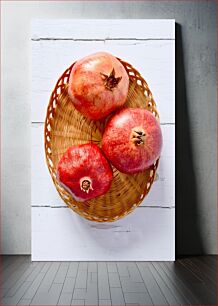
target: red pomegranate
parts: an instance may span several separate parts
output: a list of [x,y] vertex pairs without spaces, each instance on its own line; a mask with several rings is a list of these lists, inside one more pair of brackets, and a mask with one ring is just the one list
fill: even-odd
[[159,123],[153,114],[145,109],[133,108],[127,108],[119,111],[109,120],[104,133],[102,141],[102,148],[106,156],[118,170],[124,173],[135,173],[143,171],[154,163],[158,158],[160,156],[162,144],[162,135]]
[[107,116],[111,112],[125,103],[127,97],[129,84],[129,77],[124,67],[118,59],[109,53],[103,52],[100,52],[90,55],[76,62],[76,63],[73,67],[70,75],[68,91],[70,97],[76,109],[82,113],[86,117],[97,120]]
[[84,201],[89,200],[98,196],[105,194],[110,188],[113,176],[112,170],[109,164],[104,156],[98,146],[92,143],[75,146],[70,147],[64,154],[59,162],[57,169],[57,177],[61,185],[78,201]]

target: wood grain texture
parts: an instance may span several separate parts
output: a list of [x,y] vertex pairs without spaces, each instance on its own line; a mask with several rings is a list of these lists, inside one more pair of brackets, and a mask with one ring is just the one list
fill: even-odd
[[[32,260],[162,260],[174,260],[175,252],[174,248],[175,214],[175,71],[175,22],[171,20],[139,20],[131,21],[131,28],[128,20],[118,20],[108,21],[96,20],[90,21],[74,20],[46,20],[33,22],[32,35],[32,166],[31,182],[32,203]],[[112,224],[91,224],[71,211],[60,198],[53,184],[45,164],[44,153],[43,124],[50,94],[57,80],[64,70],[78,59],[88,54],[105,50],[131,63],[140,72],[147,82],[152,92],[160,114],[164,143],[157,179],[151,191],[139,208],[132,214],[123,219]],[[86,275],[78,269],[77,289],[72,298],[77,301],[86,280]],[[113,298],[106,292],[99,298],[111,300],[112,304],[119,301],[121,296],[116,287],[113,292]],[[129,304],[134,299],[132,294],[121,297]],[[138,302],[149,301],[149,296],[143,294]],[[95,302],[96,296],[89,295],[90,302]],[[62,296],[60,303],[67,300],[70,296]],[[116,284],[117,279],[110,278],[110,282]]]
[[[212,282],[205,282],[202,278],[206,275],[206,271],[211,271],[215,265],[208,256],[197,258],[199,257],[183,258],[175,262],[129,262],[131,261],[119,262],[31,262],[30,256],[20,256],[20,259],[14,258],[10,258],[11,265],[15,267],[20,277],[11,284],[7,293],[4,294],[1,305],[80,305],[124,305],[131,306],[143,305],[216,305],[216,288],[210,285],[216,281],[216,275],[213,275]],[[198,260],[204,262],[204,267],[198,266],[198,276],[190,267]],[[3,283],[10,283],[11,276],[8,275],[3,278]],[[25,269],[21,268],[20,262],[25,262]],[[189,259],[190,266],[186,266],[187,259]],[[218,259],[214,256],[216,263]],[[30,273],[29,277],[26,276]]]
[[160,117],[161,123],[175,123],[175,41],[159,40],[146,41],[128,40],[113,40],[104,42],[102,41],[83,41],[48,40],[44,41],[32,41],[32,113],[31,117],[32,122],[44,122],[46,114],[46,110],[50,95],[58,79],[62,74],[72,63],[85,56],[100,51],[106,51],[111,53],[129,63],[141,73],[142,77],[146,80],[155,100]]
[[97,40],[118,39],[129,39],[129,38],[146,40],[147,39],[175,39],[175,19],[167,20],[162,19],[157,20],[153,19],[143,20],[132,19],[131,21],[128,19],[110,20],[106,19],[84,20],[61,19],[57,20],[36,20],[38,19],[32,21],[32,40],[45,39],[74,39],[78,40],[87,39]]
[[[83,219],[68,208],[62,208],[32,207],[32,260],[36,261],[49,260],[76,261],[80,260],[85,261],[90,261],[95,260],[99,261],[106,260],[110,261],[141,260],[174,260],[174,243],[175,239],[174,226],[174,208],[169,209],[153,208],[139,208],[129,215],[124,218],[113,223],[108,223],[100,224]],[[86,276],[82,271],[78,270],[76,288],[83,288],[86,282],[85,278]],[[103,273],[100,269],[99,273]]]

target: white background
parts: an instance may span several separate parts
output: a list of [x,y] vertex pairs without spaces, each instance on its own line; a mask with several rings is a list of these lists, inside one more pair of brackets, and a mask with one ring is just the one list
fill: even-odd
[[178,255],[193,254],[217,254],[217,148],[217,32],[216,3],[211,1],[84,1],[61,1],[1,1],[1,55],[1,121],[2,147],[1,182],[1,254],[31,254],[31,191],[30,158],[31,136],[30,116],[31,100],[31,19],[36,18],[74,19],[81,18],[102,18],[117,19],[122,18],[163,19],[176,19],[176,71],[177,127],[176,131],[177,139],[177,188],[176,247]]
[[[79,20],[35,20],[32,26],[32,201],[32,260],[39,260],[174,260],[175,252],[175,113],[175,24],[174,20]],[[43,145],[43,124],[50,94],[57,80],[66,68],[79,58],[92,53],[105,50],[131,63],[142,75],[148,83],[153,93],[160,115],[164,143],[157,180],[154,184],[149,194],[138,208],[128,216],[116,222],[100,224],[91,222],[81,218],[69,209],[60,198],[53,184],[46,167]]]

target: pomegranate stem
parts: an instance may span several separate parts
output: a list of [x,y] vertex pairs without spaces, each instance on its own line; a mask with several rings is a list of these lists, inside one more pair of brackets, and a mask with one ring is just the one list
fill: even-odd
[[111,91],[118,85],[122,78],[123,77],[117,77],[116,79],[115,75],[115,71],[114,68],[113,68],[110,74],[111,75],[108,75],[101,73],[102,78],[104,81],[105,88]]
[[132,129],[131,136],[131,141],[137,146],[143,145],[144,143],[146,134],[145,133],[143,129],[144,128],[139,127],[135,127],[137,128]]

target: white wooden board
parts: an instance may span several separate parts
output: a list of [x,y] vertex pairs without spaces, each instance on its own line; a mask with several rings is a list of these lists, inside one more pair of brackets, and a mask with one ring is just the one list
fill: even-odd
[[[175,129],[174,125],[162,125],[161,127],[163,135],[163,148],[161,156],[157,179],[154,183],[149,193],[141,205],[144,206],[153,206],[171,207],[175,205],[175,163],[173,163],[175,151]],[[31,172],[32,188],[31,192],[32,196],[32,201],[31,199],[32,206],[65,206],[65,204],[60,197],[54,186],[46,165],[44,149],[44,136],[43,132],[44,126],[43,124],[32,124],[32,170]]]
[[72,212],[67,208],[34,208],[32,210],[32,260],[40,261],[45,260],[49,260],[59,261],[64,260],[69,261],[73,260],[78,261],[102,261],[147,260],[174,260],[175,237],[174,228],[174,208],[167,208],[163,209],[159,208],[140,208],[124,218],[116,222],[100,224],[84,220]]
[[41,39],[73,39],[77,40],[86,39],[100,40],[115,39],[127,39],[131,38],[145,40],[163,39],[164,40],[175,39],[175,19],[158,19],[151,19],[145,20],[141,19],[129,19],[113,20],[109,19],[87,20],[74,20],[70,19],[58,20],[36,20],[38,19],[32,21],[32,39],[36,40]]
[[93,42],[92,40],[84,41],[47,40],[45,41],[32,41],[32,67],[33,71],[32,92],[32,122],[42,122],[45,120],[46,110],[50,95],[58,79],[62,74],[73,62],[86,55],[100,51],[107,51],[132,64],[138,70],[148,83],[149,87],[152,92],[157,105],[162,123],[175,123],[175,107],[174,98],[175,94],[174,89],[175,72],[174,61],[175,54],[174,45],[174,40],[167,41],[163,40],[150,40],[146,41],[126,40],[113,40],[104,42],[100,41]]
[[[32,183],[32,260],[39,260],[174,260],[175,252],[175,111],[175,20],[37,20],[33,22],[32,33],[32,171],[31,179]],[[98,51],[107,51],[131,63],[142,75],[146,79],[153,94],[160,114],[164,143],[158,174],[158,179],[153,185],[151,191],[139,208],[125,218],[116,222],[100,224],[90,222],[82,218],[70,210],[60,198],[53,184],[46,166],[44,155],[43,123],[50,94],[59,76],[75,61],[83,56]]]

